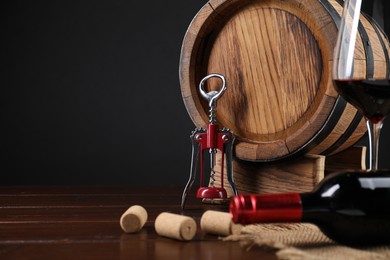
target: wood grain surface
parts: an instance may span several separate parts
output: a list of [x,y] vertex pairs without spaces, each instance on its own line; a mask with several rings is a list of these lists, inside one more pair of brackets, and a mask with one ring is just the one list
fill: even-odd
[[[349,170],[353,169],[358,170],[366,170],[366,147],[351,147],[346,150],[331,156],[315,155],[306,155],[295,159],[282,162],[272,163],[257,163],[249,162],[237,159],[233,161],[233,178],[239,193],[270,193],[293,192],[311,192],[319,182],[326,176],[335,172]],[[221,162],[222,158],[220,153],[217,153],[217,159],[219,167],[215,167],[215,184],[217,187],[221,186]],[[224,168],[224,185],[229,197],[233,194],[229,187]]]
[[[180,64],[180,80],[183,99],[190,116],[197,127],[205,127],[208,121],[208,111],[207,102],[198,94],[198,84],[203,77],[211,73],[219,73],[225,75],[227,82],[227,90],[217,103],[217,120],[219,124],[232,130],[237,138],[234,153],[240,159],[252,161],[275,161],[299,154],[334,154],[351,146],[365,134],[366,127],[362,118],[353,107],[340,100],[334,88],[331,74],[334,44],[337,36],[337,24],[342,8],[337,1],[299,0],[226,1],[221,0],[208,2],[198,13],[189,27],[183,42]],[[386,68],[386,57],[380,41],[383,37],[367,19],[362,17],[362,29],[367,33],[370,47],[373,51],[373,70],[376,75],[384,75]],[[368,69],[365,51],[365,39],[359,38],[355,67],[355,74],[365,75]],[[208,91],[219,89],[219,82],[210,80],[207,85]]]
[[[70,186],[33,186],[18,187],[2,186],[0,190],[0,259],[122,259],[276,259],[275,255],[260,249],[244,250],[237,242],[222,242],[217,236],[204,234],[199,228],[195,237],[192,241],[184,242],[158,236],[154,229],[154,221],[160,212],[169,212],[191,216],[199,223],[200,217],[206,209],[226,211],[226,207],[219,206],[203,205],[200,200],[195,199],[195,190],[190,194],[186,211],[180,212],[180,200],[182,187],[148,187],[112,186],[93,187],[89,186],[78,187]],[[135,204],[143,205],[148,212],[149,218],[143,229],[139,232],[134,234],[126,234],[120,229],[119,220],[121,215],[126,209]]]

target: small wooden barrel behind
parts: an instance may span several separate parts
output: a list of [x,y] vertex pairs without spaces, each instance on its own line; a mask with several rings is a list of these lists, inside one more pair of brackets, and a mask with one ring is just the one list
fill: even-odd
[[[219,73],[225,75],[228,89],[218,102],[217,111],[217,120],[220,125],[231,129],[237,137],[234,153],[237,158],[252,161],[276,161],[290,158],[307,153],[328,155],[341,151],[355,144],[366,132],[365,122],[357,110],[340,98],[334,89],[331,76],[333,51],[337,35],[337,27],[342,9],[342,4],[337,1],[314,0],[210,0],[197,14],[190,25],[183,41],[180,63],[180,81],[183,99],[190,116],[197,127],[205,127],[208,121],[208,103],[199,95],[198,86],[201,79],[209,73]],[[389,70],[388,45],[384,36],[375,24],[362,16],[359,29],[360,34],[358,42],[360,53],[356,54],[355,73],[363,77],[367,75],[384,76]],[[219,81],[211,81],[207,86],[208,91],[216,89]]]

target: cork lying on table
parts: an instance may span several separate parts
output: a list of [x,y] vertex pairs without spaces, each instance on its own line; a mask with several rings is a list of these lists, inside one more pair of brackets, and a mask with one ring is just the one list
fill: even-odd
[[148,217],[147,211],[141,206],[137,205],[134,205],[127,209],[122,215],[120,219],[120,225],[123,230],[127,233],[134,233],[140,231],[146,222]]
[[203,232],[217,235],[226,236],[234,234],[239,234],[243,226],[239,224],[235,224],[232,219],[229,213],[225,212],[216,211],[208,210],[202,216],[200,221],[200,225]]
[[155,229],[157,233],[161,236],[163,236],[179,240],[187,241],[192,239],[195,235],[197,230],[197,226],[195,221],[193,218],[186,216],[171,213],[163,212],[156,217],[155,224]]

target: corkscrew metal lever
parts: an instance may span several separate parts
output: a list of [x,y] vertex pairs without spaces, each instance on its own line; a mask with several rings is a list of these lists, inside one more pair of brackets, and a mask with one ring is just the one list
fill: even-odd
[[[201,198],[205,200],[223,200],[227,199],[227,193],[224,187],[224,183],[223,179],[224,173],[224,167],[225,155],[226,157],[226,169],[227,179],[232,189],[234,195],[238,194],[233,178],[232,165],[232,155],[233,143],[235,138],[232,132],[227,128],[220,129],[216,121],[216,111],[217,101],[223,94],[226,90],[226,85],[225,76],[218,74],[210,74],[201,80],[199,87],[200,94],[208,101],[209,109],[210,107],[209,122],[207,129],[199,128],[195,129],[190,136],[192,144],[192,156],[191,161],[190,176],[182,195],[181,208],[184,209],[187,195],[195,180],[198,166],[199,164],[200,178],[200,187],[197,192],[197,198]],[[210,185],[206,187],[202,186],[204,179],[204,169],[203,165],[204,159],[204,154],[207,149],[210,156]],[[204,85],[207,80],[214,77],[219,78],[222,83],[221,88],[217,91],[205,92]],[[215,176],[216,154],[219,150],[221,153],[221,187],[215,187]]]

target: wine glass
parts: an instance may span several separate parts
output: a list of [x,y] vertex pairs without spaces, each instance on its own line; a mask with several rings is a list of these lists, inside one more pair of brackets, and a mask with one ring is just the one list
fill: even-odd
[[380,131],[384,120],[390,109],[390,63],[389,61],[390,51],[388,39],[390,23],[389,14],[390,0],[345,0],[342,16],[339,28],[337,42],[335,47],[333,69],[333,78],[337,92],[348,102],[358,109],[364,116],[367,122],[370,150],[370,156],[369,171],[373,172],[378,171],[378,152]]

